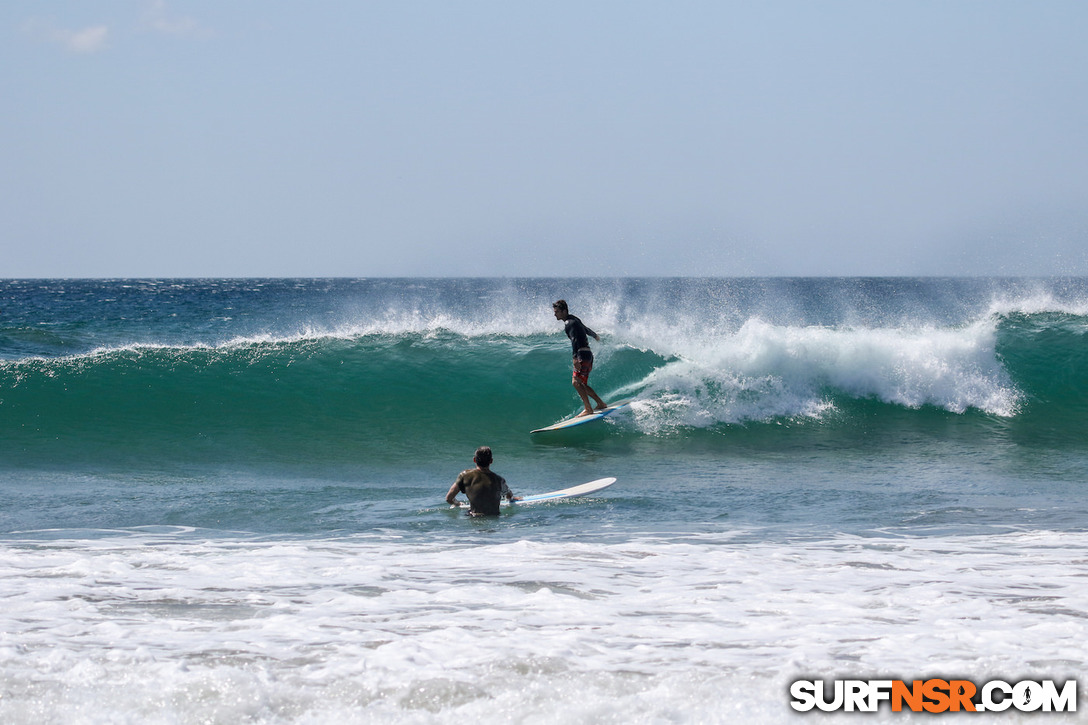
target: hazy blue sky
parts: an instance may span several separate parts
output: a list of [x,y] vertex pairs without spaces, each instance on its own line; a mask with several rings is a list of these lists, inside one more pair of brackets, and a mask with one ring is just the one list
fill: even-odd
[[3,3],[0,15],[0,276],[356,276],[1088,274],[1088,1],[938,0],[623,2],[501,0],[497,2],[73,0]]

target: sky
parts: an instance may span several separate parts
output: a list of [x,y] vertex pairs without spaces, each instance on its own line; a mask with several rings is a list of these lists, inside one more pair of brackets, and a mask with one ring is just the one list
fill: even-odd
[[326,0],[310,3],[192,0],[13,1],[0,10],[0,277],[740,276],[1085,275],[1088,271],[1088,4],[1082,0],[842,0],[498,1]]

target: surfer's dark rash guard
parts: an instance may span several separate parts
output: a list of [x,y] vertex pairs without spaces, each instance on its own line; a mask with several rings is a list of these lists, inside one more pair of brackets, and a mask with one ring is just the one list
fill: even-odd
[[571,341],[573,357],[581,359],[592,359],[592,354],[589,350],[588,336],[592,336],[597,337],[595,333],[584,325],[578,317],[572,315],[568,315],[565,321],[565,333]]
[[459,490],[467,496],[470,506],[469,513],[473,515],[498,515],[500,511],[500,503],[505,491],[509,490],[503,477],[489,470],[485,471],[477,468],[463,471],[458,477],[456,482]]

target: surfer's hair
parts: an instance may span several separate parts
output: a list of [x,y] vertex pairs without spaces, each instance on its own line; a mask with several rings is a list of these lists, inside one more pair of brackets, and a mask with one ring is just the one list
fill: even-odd
[[485,467],[489,466],[493,460],[493,456],[491,448],[487,446],[481,446],[475,451],[474,460],[478,466]]
[[560,299],[553,303],[552,308],[559,311],[568,312],[568,307],[567,303],[564,299]]

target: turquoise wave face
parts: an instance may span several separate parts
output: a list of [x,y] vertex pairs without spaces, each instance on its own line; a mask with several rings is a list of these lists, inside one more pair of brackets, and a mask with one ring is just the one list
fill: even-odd
[[1016,415],[1008,424],[1020,439],[1047,444],[1087,444],[1088,438],[1084,423],[1088,418],[1088,316],[1061,312],[1015,313],[1002,317],[998,326],[999,339],[998,354],[1023,398]]
[[[0,363],[0,455],[8,465],[148,462],[263,463],[306,461],[347,462],[379,457],[422,459],[468,450],[485,441],[508,448],[525,446],[526,432],[576,412],[578,401],[569,383],[569,353],[564,339],[546,335],[481,335],[410,333],[235,342],[215,347],[132,346],[67,357],[38,357]],[[996,316],[992,322],[959,328],[833,329],[751,324],[732,334],[700,341],[680,355],[615,343],[601,345],[592,383],[607,398],[637,397],[634,410],[595,434],[656,437],[672,441],[744,441],[758,445],[853,445],[858,435],[873,440],[915,435],[1008,436],[1024,441],[1076,443],[1088,400],[1087,317],[1043,313]],[[593,430],[571,434],[592,441]]]
[[[302,462],[344,464],[364,460],[442,461],[482,443],[517,451],[531,446],[657,440],[669,449],[843,447],[951,436],[993,444],[1082,446],[1087,387],[1088,283],[993,280],[402,280],[0,281],[0,466],[231,464],[287,466]],[[601,337],[591,383],[606,399],[638,398],[630,413],[568,439],[529,442],[527,432],[574,414],[580,405],[570,383],[569,346],[550,311],[550,299],[563,295]]]
[[[575,397],[569,383],[569,361],[565,346],[553,339],[466,338],[460,335],[409,335],[234,344],[216,348],[134,347],[68,358],[40,358],[0,364],[0,382],[4,389],[0,450],[5,461],[110,462],[125,459],[196,461],[288,461],[302,459],[349,461],[374,456],[425,456],[442,446],[474,447],[481,438],[524,441],[523,434],[543,420],[566,416]],[[618,365],[599,377],[603,389],[639,378],[659,360],[655,354],[623,349],[614,355]]]

